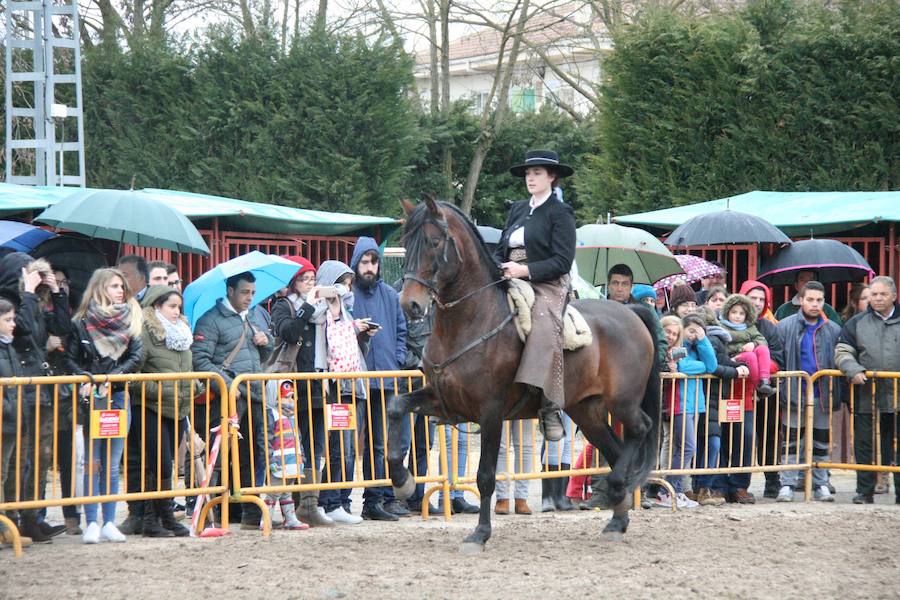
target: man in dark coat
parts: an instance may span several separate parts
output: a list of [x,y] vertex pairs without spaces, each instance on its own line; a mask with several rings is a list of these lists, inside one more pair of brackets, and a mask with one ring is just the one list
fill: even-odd
[[[373,237],[358,237],[350,265],[356,276],[355,282],[353,316],[358,319],[368,318],[382,327],[371,339],[369,351],[366,355],[366,366],[368,371],[399,370],[405,362],[407,355],[407,323],[396,291],[380,278],[381,253]],[[365,447],[363,455],[363,471],[365,479],[382,479],[386,477],[384,452],[385,437],[383,412],[394,392],[392,380],[371,379],[371,393],[365,406],[371,413],[371,434],[372,461],[369,456],[369,444]],[[408,509],[396,502],[391,487],[365,488],[362,518],[376,520],[396,520],[398,514],[408,514]],[[404,446],[408,448],[411,435],[408,429],[408,421],[404,420],[406,427],[404,434]],[[360,423],[368,423],[368,416],[361,413],[358,417]],[[370,471],[374,459],[374,473]]]
[[[897,463],[896,449],[898,440],[898,415],[900,403],[896,395],[895,381],[884,379],[869,380],[866,371],[900,371],[900,306],[897,302],[897,289],[894,280],[889,277],[875,277],[869,285],[870,297],[868,310],[855,315],[844,327],[834,355],[837,366],[854,386],[854,449],[857,464],[874,464],[873,449],[874,430],[880,431],[881,464],[889,465]],[[853,503],[873,503],[875,472],[857,471],[857,494]],[[894,473],[895,501],[900,505],[900,473]]]
[[[835,368],[834,352],[841,331],[840,327],[827,319],[824,309],[825,289],[819,282],[809,281],[800,292],[800,310],[779,322],[778,332],[784,347],[784,370],[789,371],[804,371],[810,375],[822,370]],[[813,435],[813,461],[827,462],[830,451],[829,431],[832,413],[840,406],[839,385],[829,385],[828,379],[819,379],[813,389],[814,403],[813,432],[805,430],[805,404],[806,390],[804,385],[798,385],[796,381],[784,380],[780,382],[781,419],[784,426],[786,465],[800,462],[804,435]],[[782,471],[780,475],[781,488],[776,499],[781,502],[792,502],[798,482],[798,471]],[[831,502],[834,498],[828,487],[828,476],[827,469],[812,469],[815,500]]]
[[[262,372],[261,363],[273,350],[273,340],[268,330],[269,323],[261,318],[261,313],[250,309],[255,292],[255,278],[252,273],[246,272],[230,277],[226,284],[226,297],[221,299],[199,319],[195,327],[192,348],[194,370],[220,373],[228,386],[240,374]],[[250,386],[251,399],[246,398],[246,387],[240,386],[237,408],[241,431],[245,432],[239,443],[239,456],[242,486],[263,485],[265,479],[266,441],[263,430],[265,398],[264,388],[259,381]],[[242,528],[257,529],[261,516],[258,508],[251,503],[243,509]],[[251,474],[250,465],[251,439],[253,446],[255,472]],[[253,430],[251,432],[248,417],[252,413]],[[223,364],[234,352],[234,357],[229,364]]]

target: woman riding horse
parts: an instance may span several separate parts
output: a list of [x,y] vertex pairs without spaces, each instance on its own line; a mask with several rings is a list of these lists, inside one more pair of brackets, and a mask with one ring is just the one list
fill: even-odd
[[541,408],[539,414],[545,439],[559,441],[565,434],[560,412],[564,405],[563,358],[563,319],[569,288],[569,273],[575,256],[576,228],[573,209],[561,200],[556,187],[558,180],[573,173],[573,168],[560,163],[557,153],[547,150],[531,150],[526,153],[525,162],[509,169],[512,175],[524,178],[531,199],[516,202],[511,208],[495,254],[505,277],[529,280],[535,292],[535,301],[532,310],[532,331],[525,343],[515,380],[541,392]]

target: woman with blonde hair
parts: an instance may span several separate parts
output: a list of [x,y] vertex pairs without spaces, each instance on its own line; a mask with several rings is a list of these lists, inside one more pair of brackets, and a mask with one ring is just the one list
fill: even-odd
[[[82,402],[84,423],[89,423],[91,410],[125,410],[127,429],[130,425],[131,416],[125,383],[94,385],[93,375],[110,375],[137,372],[142,362],[142,316],[140,307],[129,289],[123,274],[118,269],[104,268],[94,272],[86,288],[82,302],[73,319],[73,338],[67,348],[67,362],[72,373],[87,375],[92,381],[82,385],[79,391]],[[119,468],[124,448],[124,438],[91,439],[90,427],[85,426],[85,494],[91,496],[119,493]],[[115,525],[116,502],[104,502],[102,508],[103,526],[98,525],[98,507],[96,503],[84,505],[86,526],[83,536],[84,543],[93,544],[102,541],[125,542],[126,538]]]

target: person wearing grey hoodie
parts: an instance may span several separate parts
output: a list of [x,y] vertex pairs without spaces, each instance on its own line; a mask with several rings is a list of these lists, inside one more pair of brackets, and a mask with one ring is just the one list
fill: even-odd
[[[316,326],[314,362],[318,372],[357,372],[366,370],[365,354],[371,337],[379,330],[366,320],[353,318],[354,293],[352,289],[354,273],[344,262],[330,260],[321,264],[317,272],[317,287],[321,295],[324,290],[334,289],[333,295],[318,298],[315,307],[315,311],[311,320]],[[321,474],[321,481],[334,482],[344,481],[344,477],[353,478],[355,462],[355,431],[329,431],[327,465]],[[358,524],[363,519],[351,513],[350,487],[338,490],[322,490],[319,495],[319,511],[335,523]],[[367,394],[365,382],[361,379],[331,379],[322,385],[328,404],[349,404],[355,400],[365,402]]]

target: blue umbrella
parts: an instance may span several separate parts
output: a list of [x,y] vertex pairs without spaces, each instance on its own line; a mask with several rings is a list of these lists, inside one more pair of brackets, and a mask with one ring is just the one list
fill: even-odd
[[226,296],[226,280],[233,275],[249,271],[256,277],[256,291],[252,306],[258,304],[282,288],[286,287],[301,266],[296,263],[275,255],[268,255],[257,251],[253,251],[223,263],[205,273],[184,289],[184,312],[193,329],[200,317],[215,305],[217,300]]
[[2,220],[0,223],[0,247],[10,248],[19,252],[30,253],[39,245],[43,242],[55,236],[55,234],[29,224],[19,222]]

